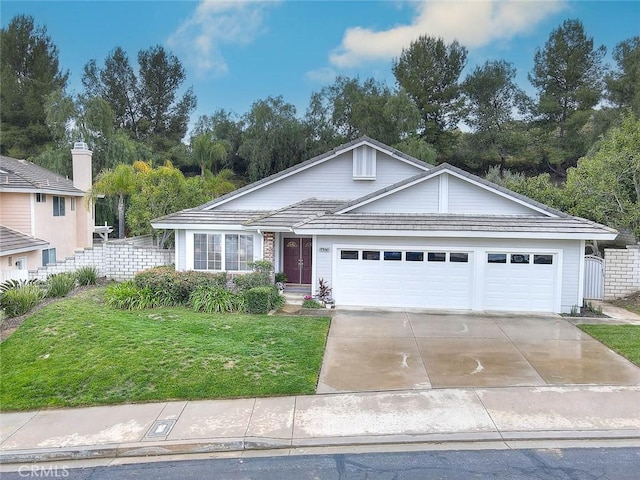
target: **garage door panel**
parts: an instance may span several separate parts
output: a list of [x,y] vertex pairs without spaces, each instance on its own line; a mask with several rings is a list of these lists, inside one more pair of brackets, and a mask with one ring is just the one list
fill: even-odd
[[440,262],[427,262],[427,253],[425,249],[423,261],[407,261],[404,252],[401,260],[382,260],[385,256],[381,254],[381,260],[363,260],[342,260],[338,254],[338,262],[334,293],[337,303],[343,305],[361,305],[430,308],[450,308],[471,309],[473,269],[471,254],[468,262]]
[[552,264],[536,264],[532,262],[527,264],[513,263],[492,264],[485,263],[484,288],[484,309],[489,310],[532,311],[550,312],[555,311],[555,303],[557,292],[558,273],[557,257]]

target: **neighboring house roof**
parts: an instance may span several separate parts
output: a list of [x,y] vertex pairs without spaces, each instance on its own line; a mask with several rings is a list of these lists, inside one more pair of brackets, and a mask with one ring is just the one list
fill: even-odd
[[73,181],[63,176],[39,166],[26,160],[20,160],[4,156],[0,156],[0,192],[42,193],[57,194],[71,196],[84,196],[84,192],[74,187]]
[[386,153],[392,157],[404,162],[409,163],[423,170],[430,170],[433,166],[401,152],[367,136],[363,136],[357,139],[338,146],[328,152],[317,156],[286,169],[245,186],[202,205],[197,208],[206,209],[210,209],[263,187],[288,177],[296,173],[333,158],[348,150],[353,149],[362,144],[366,144]]
[[35,237],[30,236],[4,226],[0,226],[0,255],[3,256],[17,254],[36,250],[40,250],[49,246],[49,242],[43,240]]

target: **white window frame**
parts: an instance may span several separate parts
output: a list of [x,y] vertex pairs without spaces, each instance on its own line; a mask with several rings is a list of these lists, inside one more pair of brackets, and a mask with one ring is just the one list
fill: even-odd
[[[252,271],[248,264],[259,259],[257,254],[256,247],[259,244],[258,239],[253,233],[249,232],[199,231],[193,231],[188,233],[187,246],[188,244],[187,256],[187,267],[197,271],[220,272],[246,273]],[[208,269],[196,268],[195,255],[195,236],[200,234],[207,235],[207,240],[206,244],[208,249],[209,243],[209,235],[219,235],[221,247],[220,255],[221,255],[220,269]],[[240,237],[247,237],[251,238],[251,249],[245,251],[245,259],[238,258],[239,267],[246,267],[246,269],[229,269],[227,263],[227,244],[228,236],[236,236],[239,238],[238,243],[240,246]],[[207,266],[210,264],[207,259]]]
[[374,148],[367,145],[361,145],[353,150],[353,180],[376,180],[376,166],[377,150]]

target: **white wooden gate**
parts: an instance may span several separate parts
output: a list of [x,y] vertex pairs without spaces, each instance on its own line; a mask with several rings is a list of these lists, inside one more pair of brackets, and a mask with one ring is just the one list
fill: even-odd
[[604,259],[600,257],[589,255],[585,256],[584,296],[585,299],[601,300],[604,299]]

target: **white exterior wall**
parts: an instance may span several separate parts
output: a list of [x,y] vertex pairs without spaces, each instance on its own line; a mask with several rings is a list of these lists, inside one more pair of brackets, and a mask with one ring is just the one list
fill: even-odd
[[182,271],[186,270],[186,250],[185,246],[186,238],[186,230],[175,230],[175,243],[176,259],[175,267],[177,271]]
[[298,171],[295,175],[281,179],[272,184],[264,186],[253,192],[248,193],[216,208],[221,210],[264,209],[277,209],[309,198],[349,200],[358,198],[424,171],[413,165],[398,160],[378,151],[376,163],[376,180],[353,180],[353,168],[352,151],[348,151],[336,157],[302,171]]
[[[562,291],[560,308],[562,313],[569,313],[574,305],[582,305],[583,300],[581,296],[582,292],[581,265],[583,261],[583,251],[580,247],[581,241],[565,240],[529,240],[440,238],[398,237],[394,238],[382,237],[351,237],[347,236],[333,237],[318,236],[315,241],[314,252],[314,276],[315,280],[312,285],[314,293],[317,288],[318,278],[325,278],[332,285],[336,282],[333,276],[335,251],[336,247],[377,246],[392,245],[397,248],[408,247],[414,248],[423,247],[445,249],[468,249],[474,251],[475,265],[474,279],[484,278],[485,251],[526,252],[548,252],[557,253],[557,257],[560,264],[561,287]],[[481,301],[482,291],[476,291],[474,297],[474,303],[477,309]]]
[[407,188],[357,208],[352,211],[354,213],[394,213],[400,212],[405,213],[438,213],[439,209],[439,178],[426,180],[413,188]]
[[448,213],[457,214],[466,214],[470,215],[477,214],[523,215],[543,215],[534,210],[482,188],[469,183],[453,176],[448,175]]

